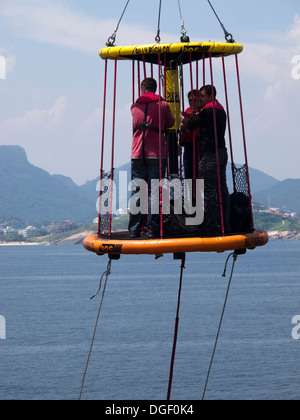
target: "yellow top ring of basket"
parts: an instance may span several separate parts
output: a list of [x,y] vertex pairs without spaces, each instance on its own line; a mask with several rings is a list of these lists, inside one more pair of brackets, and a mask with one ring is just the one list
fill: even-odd
[[242,44],[238,43],[190,42],[192,43],[174,43],[162,44],[158,43],[141,45],[127,46],[109,46],[100,50],[99,54],[102,59],[116,59],[145,61],[148,62],[157,63],[157,56],[166,54],[168,60],[174,60],[179,61],[184,64],[189,62],[191,58],[194,61],[206,58],[210,55],[213,57],[227,56],[241,53],[243,50]]

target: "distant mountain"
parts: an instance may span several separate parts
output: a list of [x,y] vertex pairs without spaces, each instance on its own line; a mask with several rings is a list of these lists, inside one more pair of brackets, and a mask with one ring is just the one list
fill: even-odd
[[[120,167],[115,169],[114,174],[114,178],[116,189],[116,194],[117,202],[116,206],[117,210],[120,206],[119,199],[120,196],[119,191],[119,182],[120,172],[126,172],[127,174],[127,186],[130,181],[131,173],[131,165],[130,163],[126,163]],[[93,196],[94,201],[96,200],[99,195],[99,178],[96,178],[96,179],[88,181],[84,184],[79,187],[83,193],[88,195],[91,200]],[[130,194],[128,191],[127,198],[127,204],[130,196]]]
[[282,209],[286,208],[289,210],[300,214],[300,179],[287,179],[276,184],[266,189],[261,190],[253,195],[254,200],[268,207],[278,208]]
[[[253,198],[256,198],[256,194],[274,187],[281,182],[274,178],[259,170],[249,168],[250,175],[251,191]],[[122,172],[127,172],[127,178],[129,183],[130,177],[131,167],[130,163],[127,163],[116,169],[114,175],[114,179],[116,183],[117,193],[117,200],[118,198],[118,188],[119,174],[122,170]],[[90,181],[80,187],[85,193],[89,194],[95,194],[96,187],[99,180],[95,179],[96,180]],[[227,180],[228,186],[230,193],[233,192],[233,187],[231,166],[232,165],[228,164],[227,171]],[[130,192],[127,196],[129,197]],[[117,208],[119,207],[117,203]],[[238,167],[241,165],[237,165]]]
[[[14,217],[35,224],[39,224],[69,220],[76,222],[90,223],[97,216],[96,201],[99,194],[96,190],[98,179],[86,183],[80,186],[76,185],[70,178],[60,175],[52,175],[28,162],[25,150],[19,146],[0,146],[0,217]],[[250,169],[251,188],[254,201],[259,202],[267,206],[270,201],[272,207],[279,207],[286,206],[292,211],[300,213],[300,180],[287,180],[281,182],[258,170]],[[118,188],[119,172],[123,171],[127,172],[128,183],[130,180],[130,162],[114,170],[118,198],[119,196]],[[228,183],[230,191],[232,191],[231,172],[230,165],[228,165]]]
[[60,175],[55,175],[51,176],[48,172],[29,163],[27,157],[25,150],[19,146],[0,146],[0,216],[12,216],[27,221],[38,224],[54,222],[65,220],[71,220],[79,222],[90,222],[93,218],[97,216],[96,207],[96,200],[94,196],[93,199],[76,185],[71,179]]

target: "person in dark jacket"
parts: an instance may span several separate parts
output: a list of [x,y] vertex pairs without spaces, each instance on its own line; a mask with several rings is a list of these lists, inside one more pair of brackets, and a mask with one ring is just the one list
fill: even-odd
[[[227,119],[226,113],[223,107],[216,99],[216,88],[210,85],[204,85],[199,92],[199,101],[200,111],[194,118],[182,120],[182,130],[191,130],[199,129],[198,141],[199,155],[199,163],[198,172],[201,179],[204,179],[204,224],[205,233],[212,234],[220,232],[220,200],[222,204],[224,228],[225,233],[230,233],[230,200],[226,178],[226,169],[228,157],[225,140],[226,123]],[[218,180],[218,167],[217,163],[216,150],[218,150],[220,181],[220,186]]]

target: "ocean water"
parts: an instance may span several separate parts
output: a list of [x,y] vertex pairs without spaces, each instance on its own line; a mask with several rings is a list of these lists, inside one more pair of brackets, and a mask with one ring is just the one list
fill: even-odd
[[[0,315],[6,319],[6,340],[0,340],[0,399],[43,400],[74,400],[78,398],[101,296],[89,300],[98,288],[100,276],[106,269],[108,258],[97,256],[78,246],[0,247]],[[274,241],[237,259],[223,324],[206,394],[207,400],[277,399],[300,400],[300,341],[292,338],[292,318],[300,313],[300,241]],[[118,400],[166,400],[175,321],[181,261],[174,261],[172,255],[156,260],[151,256],[122,256],[119,261],[113,261],[81,399]],[[171,398],[175,400],[197,400],[201,398],[224,300],[232,264],[230,259],[226,278],[221,277],[228,254],[198,254],[187,254],[186,267],[184,271],[178,340]]]

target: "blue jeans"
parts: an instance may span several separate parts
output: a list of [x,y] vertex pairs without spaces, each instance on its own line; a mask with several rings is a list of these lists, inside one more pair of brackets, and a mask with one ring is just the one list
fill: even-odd
[[[131,160],[131,178],[133,186],[132,196],[138,192],[139,188],[138,186],[134,189],[134,180],[139,179],[148,182],[148,225],[153,234],[159,236],[160,232],[160,214],[151,214],[151,200],[159,204],[159,191],[160,169],[160,160],[157,158],[147,159],[138,158]],[[147,224],[147,214],[143,214],[140,212],[137,214],[130,214],[129,224],[128,228],[131,234],[139,235],[143,226]],[[162,179],[164,178],[166,169],[166,159],[162,159]],[[158,180],[156,187],[151,191],[151,180],[155,180]]]

